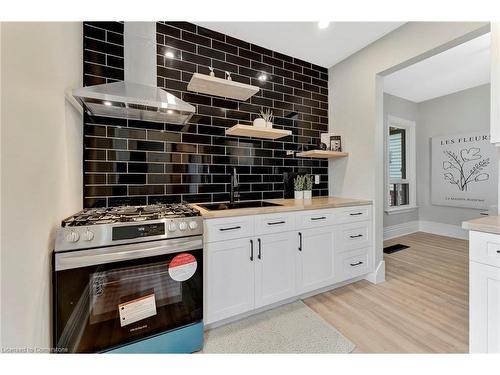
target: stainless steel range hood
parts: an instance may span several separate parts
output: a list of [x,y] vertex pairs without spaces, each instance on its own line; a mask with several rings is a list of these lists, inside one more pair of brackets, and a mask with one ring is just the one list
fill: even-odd
[[124,81],[85,87],[73,90],[72,94],[86,110],[90,115],[160,122],[185,124],[195,112],[195,107],[160,88],[156,87],[156,24],[152,22],[125,22],[124,27]]

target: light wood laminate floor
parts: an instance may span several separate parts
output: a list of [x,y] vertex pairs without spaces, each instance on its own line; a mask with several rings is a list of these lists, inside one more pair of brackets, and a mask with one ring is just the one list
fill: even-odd
[[384,254],[386,265],[386,282],[374,285],[364,280],[306,299],[305,303],[335,327],[356,345],[355,352],[368,353],[464,353],[468,351],[468,241],[420,232],[386,241],[385,246],[398,243],[409,245],[410,248],[391,254]]

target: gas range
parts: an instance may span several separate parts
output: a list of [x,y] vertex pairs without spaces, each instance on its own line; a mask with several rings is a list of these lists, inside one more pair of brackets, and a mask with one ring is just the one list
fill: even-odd
[[63,220],[56,236],[55,251],[58,252],[75,250],[163,239],[171,239],[199,235],[203,234],[203,222],[199,211],[186,204],[157,204],[145,206],[126,206],[85,209]]

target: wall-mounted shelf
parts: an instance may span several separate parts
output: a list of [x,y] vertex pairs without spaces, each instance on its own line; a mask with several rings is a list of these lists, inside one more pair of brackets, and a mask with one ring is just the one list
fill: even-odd
[[246,100],[257,93],[260,89],[259,87],[229,80],[198,73],[194,73],[187,87],[188,90],[200,93],[224,97],[240,100]]
[[308,150],[310,151],[301,152],[296,154],[297,157],[302,157],[321,158],[336,158],[347,157],[349,154],[346,152],[329,151],[323,150]]
[[230,128],[226,129],[225,134],[228,135],[248,137],[262,138],[267,139],[276,139],[284,137],[292,134],[290,130],[285,130],[269,128],[261,128],[250,125],[237,124]]

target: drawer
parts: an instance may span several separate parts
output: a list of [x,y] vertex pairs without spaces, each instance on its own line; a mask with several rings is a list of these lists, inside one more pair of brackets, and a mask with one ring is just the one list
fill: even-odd
[[294,217],[296,216],[292,213],[278,213],[280,214],[275,214],[259,215],[255,216],[255,231],[256,235],[266,234],[271,233],[276,233],[290,231],[294,230],[295,226]]
[[363,222],[344,224],[338,226],[336,239],[336,251],[343,251],[362,248],[370,246],[371,236],[371,221],[367,222]]
[[470,231],[469,235],[470,243],[469,248],[470,246],[469,254],[470,260],[489,265],[497,267],[500,267],[500,235],[480,232],[474,231]]
[[352,207],[348,207],[338,208],[336,211],[336,223],[338,224],[356,222],[362,221],[371,220],[372,206],[356,206]]
[[369,248],[365,248],[349,252],[341,253],[336,255],[334,259],[335,262],[336,276],[337,281],[341,281],[350,279],[355,277],[360,276],[369,272],[369,254],[368,252]]
[[254,229],[254,216],[243,217],[234,217],[215,219],[206,219],[204,222],[204,242],[210,242],[222,241],[226,240],[249,237],[253,236],[255,232]]
[[335,220],[334,219],[334,210],[315,210],[313,211],[308,211],[298,212],[296,218],[296,228],[299,230],[303,229],[319,227],[333,225]]

